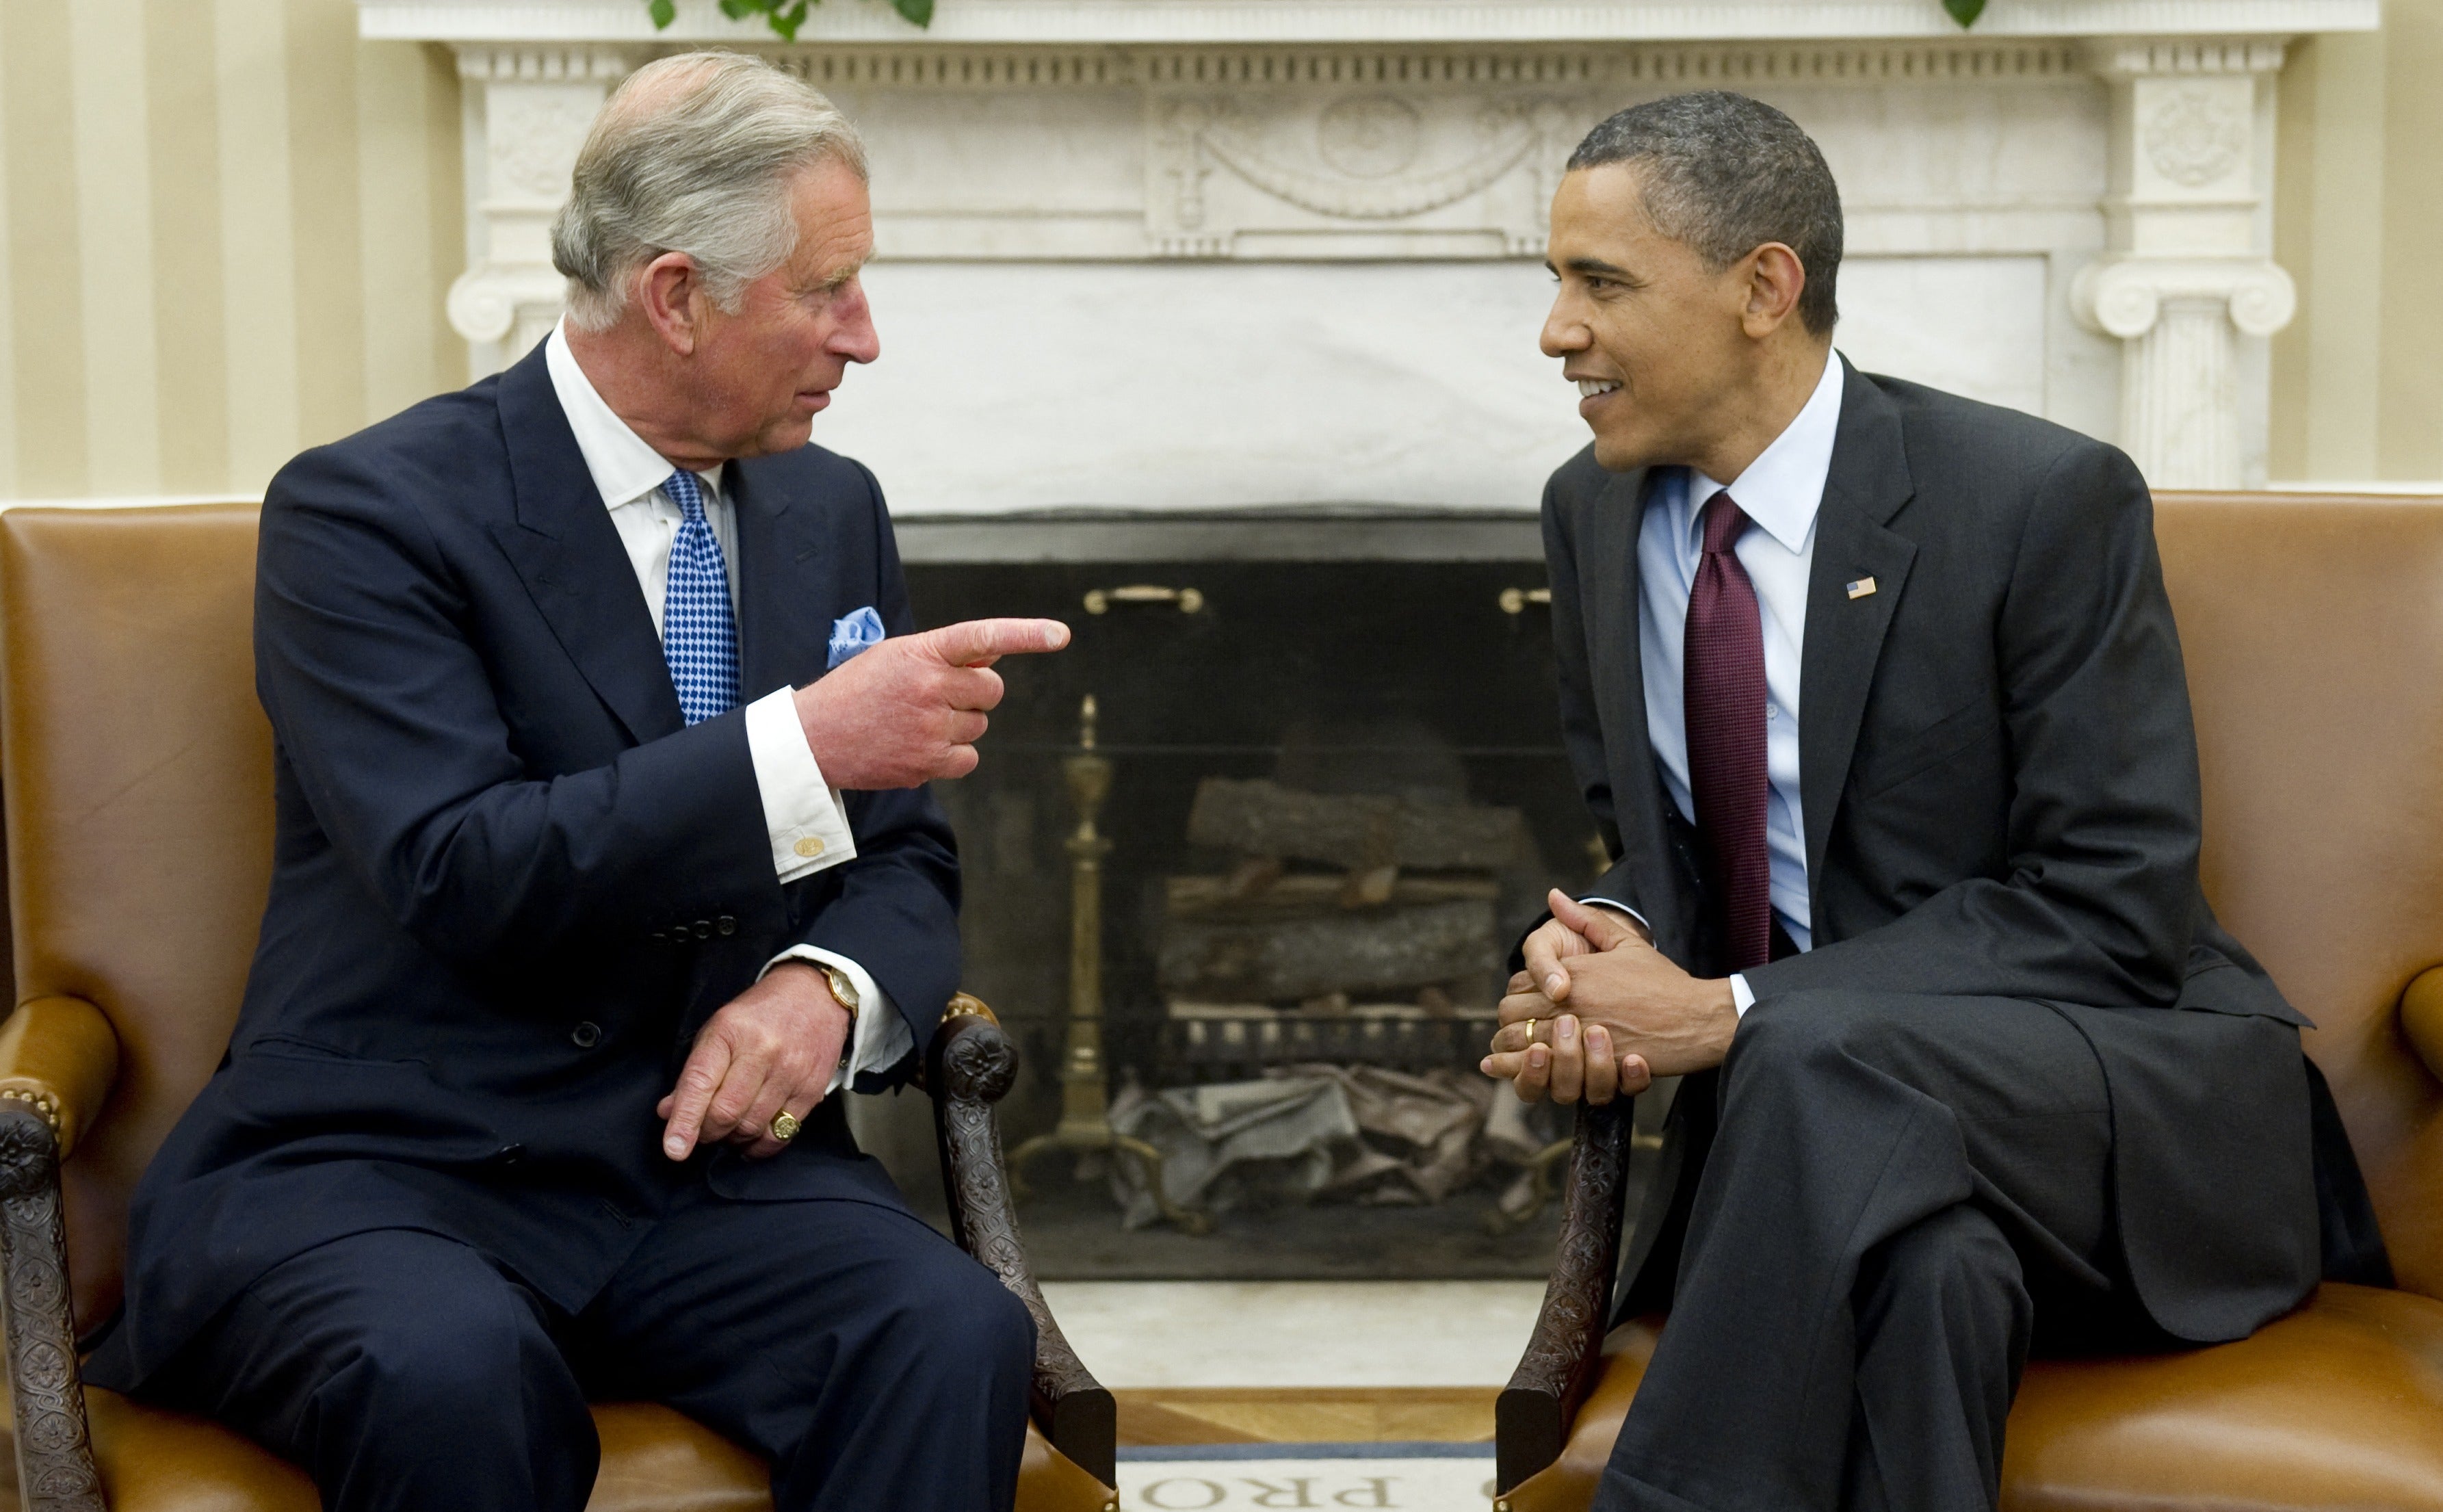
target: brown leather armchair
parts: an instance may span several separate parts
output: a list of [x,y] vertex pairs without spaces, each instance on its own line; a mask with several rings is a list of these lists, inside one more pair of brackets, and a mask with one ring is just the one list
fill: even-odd
[[[2306,1044],[2331,1083],[2371,1188],[2401,1289],[2330,1284],[2247,1341],[2142,1359],[2037,1361],[2029,1367],[2008,1428],[2001,1500],[2008,1512],[2303,1512],[2311,1508],[2443,1509],[2443,501],[2258,495],[2167,496],[2158,501],[2158,536],[2186,657],[2205,784],[2204,882],[2219,915],[2318,1025]],[[1561,1254],[1530,1348],[1497,1407],[1498,1512],[1582,1512],[1588,1505],[1662,1322],[1645,1318],[1607,1333],[1629,1133],[1625,1103],[1581,1113],[1568,1180]]]
[[[0,765],[5,781],[18,1007],[0,1028],[0,1261],[19,1480],[28,1512],[311,1512],[320,1503],[303,1472],[218,1426],[80,1386],[72,1318],[105,1318],[119,1302],[130,1194],[149,1157],[221,1059],[237,1009],[268,883],[272,821],[270,732],[253,694],[250,629],[257,510],[248,505],[118,510],[21,509],[0,517]],[[1019,1504],[1026,1512],[1114,1512],[1115,1407],[1062,1338],[1032,1278],[1010,1207],[993,1106],[1015,1079],[1017,1049],[982,1004],[962,996],[929,1047],[926,1064],[956,1238],[1028,1305],[1039,1333]],[[604,1449],[593,1512],[743,1512],[771,1506],[763,1466],[666,1407],[618,1403],[595,1410]]]

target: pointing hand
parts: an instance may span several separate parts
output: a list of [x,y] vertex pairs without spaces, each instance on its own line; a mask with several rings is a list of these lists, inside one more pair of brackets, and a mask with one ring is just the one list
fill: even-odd
[[1069,644],[1067,626],[1050,619],[998,618],[964,622],[881,641],[794,693],[799,722],[826,782],[843,789],[871,790],[912,787],[933,780],[965,776],[978,765],[974,743],[987,728],[986,713],[1003,697],[1002,680],[990,667],[1002,655],[1056,651]]

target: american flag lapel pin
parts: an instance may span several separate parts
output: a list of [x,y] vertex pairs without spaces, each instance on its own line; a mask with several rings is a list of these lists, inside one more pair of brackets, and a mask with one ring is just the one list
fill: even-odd
[[1874,594],[1877,590],[1877,583],[1873,577],[1869,576],[1849,582],[1846,585],[1847,598],[1854,600]]

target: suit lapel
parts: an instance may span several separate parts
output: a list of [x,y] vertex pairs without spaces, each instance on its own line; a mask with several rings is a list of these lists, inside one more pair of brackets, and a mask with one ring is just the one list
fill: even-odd
[[[1817,523],[1802,653],[1800,730],[1801,792],[1811,902],[1821,900],[1826,846],[1846,779],[1882,647],[1916,553],[1916,544],[1887,527],[1887,523],[1913,493],[1898,412],[1844,360],[1845,389],[1831,466]],[[1853,598],[1848,585],[1872,578],[1873,592]]]
[[515,522],[496,524],[492,530],[557,638],[596,692],[639,744],[682,729],[684,722],[661,643],[615,526],[593,480],[553,388],[541,345],[500,379],[500,411],[515,487]]
[[1671,860],[1673,849],[1662,808],[1663,797],[1653,756],[1643,680],[1642,643],[1642,583],[1638,549],[1644,514],[1660,474],[1655,470],[1640,469],[1619,475],[1579,518],[1579,609],[1588,643],[1590,683],[1596,697],[1625,856],[1647,858],[1638,881],[1638,899],[1659,939],[1681,939],[1689,921],[1681,911],[1683,883]]
[[831,575],[809,568],[822,546],[820,510],[808,501],[796,498],[768,470],[733,462],[724,477],[736,520],[741,641],[742,696],[751,701],[781,687],[799,685],[822,672],[821,650],[828,644],[830,617],[838,611],[818,590],[831,581]]

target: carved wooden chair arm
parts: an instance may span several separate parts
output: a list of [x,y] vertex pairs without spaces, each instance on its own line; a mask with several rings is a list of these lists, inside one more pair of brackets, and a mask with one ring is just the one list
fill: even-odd
[[85,1000],[64,995],[34,999],[17,1007],[0,1025],[0,1104],[18,1104],[33,1110],[47,1124],[56,1139],[58,1158],[64,1160],[98,1116],[116,1079],[120,1050],[114,1029],[100,1008]]
[[1508,1386],[1497,1400],[1497,1487],[1503,1494],[1558,1459],[1574,1418],[1598,1373],[1618,1263],[1626,1173],[1633,1129],[1633,1099],[1619,1098],[1601,1106],[1584,1105],[1579,1109],[1563,1199],[1562,1226],[1554,1267],[1530,1342]]
[[934,1098],[936,1129],[954,1237],[971,1255],[993,1270],[1030,1311],[1038,1336],[1030,1404],[1036,1424],[1061,1453],[1107,1485],[1115,1485],[1116,1408],[1112,1395],[1093,1379],[1064,1337],[1040,1295],[1019,1233],[993,1106],[1014,1084],[1019,1063],[1018,1047],[985,1005],[964,992],[953,998],[927,1055],[922,1080]]
[[117,1074],[119,1044],[100,1008],[80,999],[54,996],[23,1004],[0,1028],[0,1295],[5,1295],[5,1318],[18,1483],[27,1512],[106,1512],[93,1456],[77,1356],[61,1199],[60,1162],[101,1110]]

